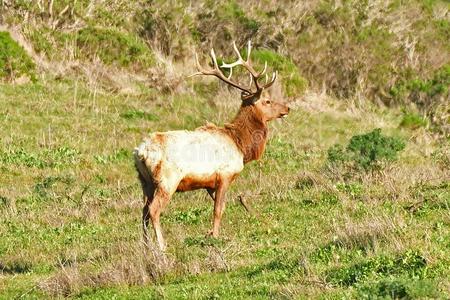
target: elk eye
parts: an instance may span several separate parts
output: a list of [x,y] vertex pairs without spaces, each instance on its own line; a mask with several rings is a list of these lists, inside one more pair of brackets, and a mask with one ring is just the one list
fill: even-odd
[[269,100],[267,100],[266,99],[265,104],[271,104],[271,101]]

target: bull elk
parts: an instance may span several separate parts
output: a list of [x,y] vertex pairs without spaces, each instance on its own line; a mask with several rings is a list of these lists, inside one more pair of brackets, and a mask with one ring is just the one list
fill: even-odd
[[[267,62],[262,71],[258,72],[253,68],[250,60],[251,46],[249,41],[246,61],[243,59],[234,42],[233,47],[238,59],[232,63],[224,63],[219,67],[214,50],[210,54],[214,67],[210,69],[204,69],[201,65],[196,54],[196,61],[198,72],[190,76],[203,75],[214,76],[231,86],[240,90],[242,103],[236,116],[230,124],[220,127],[210,124],[198,128],[193,131],[179,131],[157,132],[152,134],[134,150],[135,164],[142,187],[144,198],[143,219],[144,241],[149,243],[147,224],[151,220],[158,244],[161,250],[165,250],[166,245],[162,233],[160,223],[160,213],[168,203],[173,193],[205,188],[214,201],[213,226],[211,233],[214,238],[218,236],[221,219],[225,205],[225,193],[230,185],[243,169],[244,164],[260,158],[264,151],[268,135],[268,122],[274,119],[286,116],[289,111],[289,107],[281,102],[276,102],[262,97],[262,92],[273,84],[278,76],[275,71],[269,81],[267,76],[264,84],[258,82],[267,70]],[[231,79],[233,67],[242,66],[250,75],[249,87]],[[225,76],[221,69],[229,69],[229,75]]]

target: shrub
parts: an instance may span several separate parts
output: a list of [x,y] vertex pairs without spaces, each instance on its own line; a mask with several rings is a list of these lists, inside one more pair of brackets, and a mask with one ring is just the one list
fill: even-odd
[[13,79],[24,75],[28,76],[33,80],[35,80],[35,64],[25,51],[17,42],[13,40],[8,32],[0,32],[0,79],[4,78],[8,81],[15,80]]
[[439,95],[448,95],[448,87],[450,84],[450,65],[446,64],[435,72],[431,78],[427,79],[416,76],[410,79],[404,79],[400,80],[397,84],[392,87],[390,91],[391,95],[396,99],[403,102],[408,98],[416,103],[421,104],[421,98],[438,96]]
[[119,66],[126,67],[133,65],[141,68],[150,67],[153,63],[153,58],[152,54],[146,45],[136,37],[127,33],[121,32],[115,29],[107,28],[86,27],[77,32],[76,43],[81,50],[79,55],[85,55],[91,59],[97,55],[105,64],[118,64]]
[[368,133],[360,135],[354,135],[345,149],[342,145],[336,144],[328,149],[328,160],[332,165],[349,164],[352,168],[361,169],[366,171],[380,169],[388,162],[396,160],[398,152],[403,150],[405,147],[405,143],[401,138],[385,136],[381,134],[381,129],[378,128]]

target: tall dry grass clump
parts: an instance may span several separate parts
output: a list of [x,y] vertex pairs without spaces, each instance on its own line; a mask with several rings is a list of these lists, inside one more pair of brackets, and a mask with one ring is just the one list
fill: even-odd
[[[59,271],[54,275],[38,283],[38,287],[46,293],[53,296],[62,296],[67,297],[74,295],[87,288],[102,288],[119,285],[130,286],[143,285],[158,282],[163,279],[166,274],[173,270],[174,266],[173,258],[162,252],[154,244],[144,248],[142,244],[136,245],[121,244],[117,245],[114,253],[110,253],[111,256],[104,261],[97,262],[93,262],[89,264],[78,264],[76,259],[68,265],[61,262],[59,266]],[[102,266],[98,271],[98,265]]]

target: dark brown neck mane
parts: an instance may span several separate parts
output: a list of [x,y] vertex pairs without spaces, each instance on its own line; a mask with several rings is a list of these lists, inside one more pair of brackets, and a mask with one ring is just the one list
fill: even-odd
[[267,139],[268,129],[266,122],[262,114],[252,105],[243,104],[231,124],[225,124],[225,130],[228,135],[230,135],[238,147],[244,155],[244,163],[259,159],[262,155],[264,151]]

